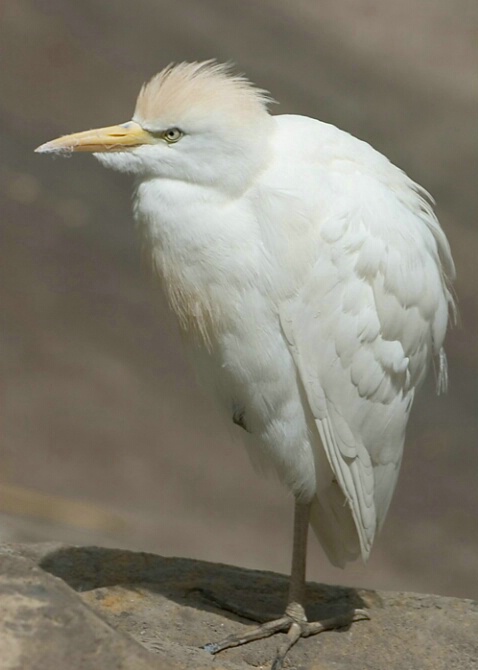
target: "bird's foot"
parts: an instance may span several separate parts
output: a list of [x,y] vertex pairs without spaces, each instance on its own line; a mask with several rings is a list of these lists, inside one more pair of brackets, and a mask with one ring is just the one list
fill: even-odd
[[281,632],[287,633],[287,638],[278,648],[271,670],[280,670],[288,652],[295,643],[302,637],[308,637],[329,630],[347,627],[353,622],[370,618],[366,611],[359,609],[351,610],[341,615],[315,622],[308,622],[303,606],[297,603],[290,603],[286,609],[284,616],[277,619],[252,628],[242,635],[231,635],[216,643],[206,644],[203,648],[211,654],[216,654],[226,649],[246,644],[250,642],[262,639]]

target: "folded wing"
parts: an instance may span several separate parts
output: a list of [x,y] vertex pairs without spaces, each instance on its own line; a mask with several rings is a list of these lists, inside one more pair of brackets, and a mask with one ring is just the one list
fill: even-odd
[[[318,473],[317,499],[312,510],[312,524],[331,561],[340,565],[362,553],[364,560],[368,556],[377,530],[385,518],[395,486],[401,461],[406,427],[415,392],[425,377],[431,358],[438,355],[441,382],[446,378],[445,359],[442,347],[452,300],[447,282],[454,270],[447,241],[430,206],[414,183],[397,170],[400,177],[394,193],[383,182],[365,175],[344,180],[340,199],[322,215],[317,260],[308,279],[298,292],[281,306],[281,323],[299,372],[302,384],[320,437],[320,441],[333,475],[332,481],[324,483]],[[315,463],[320,467],[319,453]]]

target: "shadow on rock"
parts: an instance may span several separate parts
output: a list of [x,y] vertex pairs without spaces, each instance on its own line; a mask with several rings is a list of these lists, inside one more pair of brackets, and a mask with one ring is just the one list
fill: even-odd
[[[81,593],[119,585],[133,589],[144,586],[179,604],[206,611],[221,611],[225,617],[235,619],[239,618],[262,622],[282,615],[286,604],[288,585],[288,577],[282,575],[182,558],[167,558],[147,553],[136,553],[123,550],[93,547],[65,547],[48,554],[40,561],[40,568],[62,579],[72,588]],[[375,592],[359,590],[353,588],[310,583],[307,588],[307,612],[310,620],[318,620],[343,614],[353,609],[364,608],[379,604],[380,598]]]

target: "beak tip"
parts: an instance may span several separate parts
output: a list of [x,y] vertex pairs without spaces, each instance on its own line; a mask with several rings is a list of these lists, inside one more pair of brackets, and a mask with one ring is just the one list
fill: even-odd
[[47,142],[41,145],[34,149],[34,153],[48,153],[53,154],[51,153],[62,154],[68,154],[72,152],[72,148],[63,146],[59,146],[55,143],[55,139],[54,141]]

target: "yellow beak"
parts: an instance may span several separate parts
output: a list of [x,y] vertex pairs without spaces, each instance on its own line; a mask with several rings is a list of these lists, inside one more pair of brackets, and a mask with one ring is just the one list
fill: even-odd
[[144,130],[139,124],[133,121],[119,125],[85,131],[60,137],[44,144],[35,149],[35,152],[43,153],[66,152],[114,152],[123,151],[146,144],[153,144],[156,140],[149,132]]

